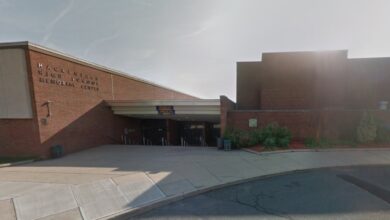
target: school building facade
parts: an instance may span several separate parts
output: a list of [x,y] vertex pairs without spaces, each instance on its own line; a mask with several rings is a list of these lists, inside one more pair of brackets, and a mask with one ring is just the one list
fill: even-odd
[[110,144],[207,146],[216,146],[217,138],[221,136],[228,127],[244,130],[256,129],[275,121],[289,128],[296,139],[303,139],[308,137],[347,138],[352,137],[364,111],[370,111],[382,122],[389,125],[390,118],[387,106],[390,96],[390,58],[349,59],[346,51],[269,53],[263,54],[262,61],[237,63],[237,92],[236,103],[224,96],[217,99],[202,99],[114,70],[95,64],[28,42],[0,43],[0,156],[37,156],[45,158],[50,157],[50,147],[57,145],[63,146],[66,154],[101,145]]

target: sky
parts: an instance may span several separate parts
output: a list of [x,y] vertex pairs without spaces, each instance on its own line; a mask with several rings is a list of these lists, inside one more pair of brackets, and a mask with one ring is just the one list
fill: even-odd
[[102,65],[187,93],[203,98],[217,98],[221,95],[226,95],[234,101],[236,96],[236,61],[260,61],[262,52],[333,50],[348,49],[350,57],[379,57],[390,56],[390,1],[386,0],[33,0],[0,0],[0,42],[29,41]]

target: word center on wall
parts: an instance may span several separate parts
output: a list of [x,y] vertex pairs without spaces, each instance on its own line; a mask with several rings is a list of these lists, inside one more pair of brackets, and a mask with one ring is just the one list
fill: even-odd
[[93,76],[89,74],[81,72],[77,72],[73,70],[67,69],[63,67],[58,67],[45,64],[39,62],[36,64],[38,68],[37,70],[39,77],[39,82],[42,83],[55,85],[62,86],[77,88],[88,90],[99,91],[99,79],[97,76]]

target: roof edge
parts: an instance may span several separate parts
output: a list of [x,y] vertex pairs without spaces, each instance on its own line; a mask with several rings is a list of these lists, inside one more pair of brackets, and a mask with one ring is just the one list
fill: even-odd
[[198,99],[194,100],[186,99],[180,99],[168,100],[162,99],[160,100],[104,100],[105,104],[109,106],[124,106],[122,105],[131,106],[158,106],[162,105],[162,106],[166,105],[193,106],[220,106],[220,99]]
[[292,54],[299,53],[297,54],[306,53],[311,53],[334,52],[339,52],[348,53],[349,51],[349,49],[333,49],[335,50],[330,49],[328,50],[302,50],[280,51],[266,51],[261,53],[264,55],[266,55],[271,54],[269,55],[278,54],[285,54],[294,53]]
[[123,77],[154,86],[165,89],[185,95],[196,99],[200,99],[200,98],[174,89],[163,85],[131,75],[125,72],[114,69],[82,59],[50,48],[37,44],[27,41],[20,41],[16,42],[0,42],[0,49],[7,48],[22,48],[31,50],[39,52],[45,54],[57,57],[65,60],[83,65],[115,75]]
[[290,55],[295,54],[299,55],[306,54],[311,54],[330,53],[344,53],[348,59],[349,51],[348,49],[333,49],[335,50],[330,49],[328,50],[299,50],[293,51],[295,50],[290,51],[286,51],[278,52],[277,51],[273,52],[274,51],[266,52],[262,52],[261,57],[262,60],[267,57],[269,56],[282,55]]

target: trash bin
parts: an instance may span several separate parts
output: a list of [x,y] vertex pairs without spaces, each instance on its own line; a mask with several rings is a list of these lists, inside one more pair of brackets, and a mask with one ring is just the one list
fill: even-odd
[[223,149],[223,142],[224,142],[223,138],[217,138],[217,145],[218,149]]
[[51,150],[51,157],[54,158],[58,158],[62,157],[64,153],[64,149],[62,145],[55,145],[53,146],[52,146],[50,150]]
[[230,151],[231,149],[231,141],[227,139],[224,139],[223,144],[224,150],[226,151]]

